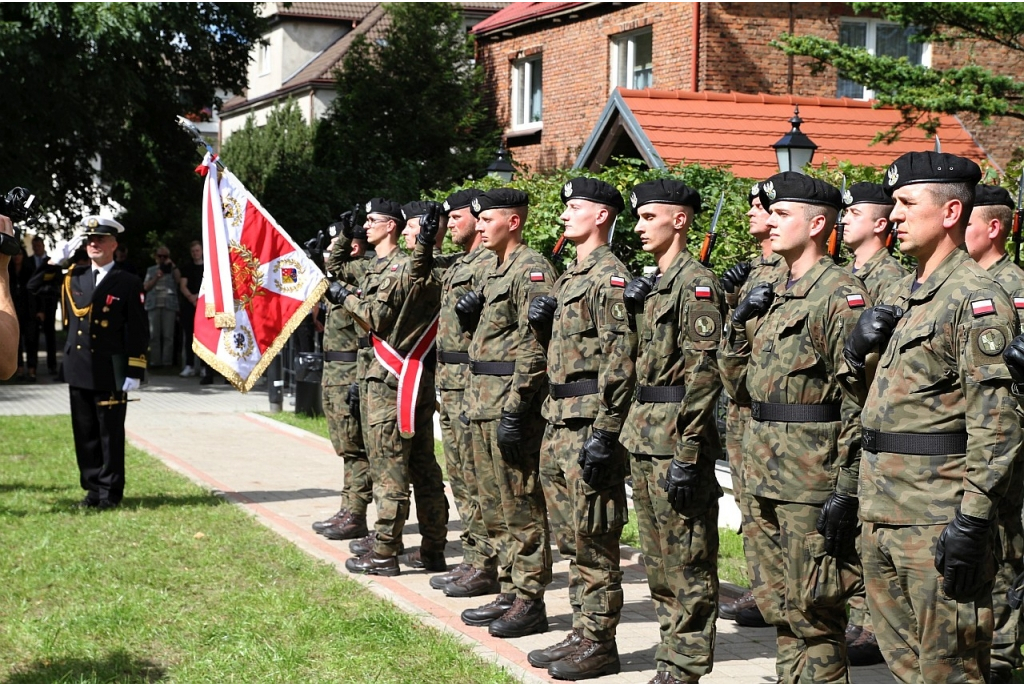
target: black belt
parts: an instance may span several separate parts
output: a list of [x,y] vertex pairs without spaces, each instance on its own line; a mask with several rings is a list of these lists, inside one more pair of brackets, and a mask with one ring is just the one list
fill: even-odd
[[359,348],[368,348],[372,347],[371,341],[367,335],[363,337],[357,337],[357,344]]
[[437,350],[437,361],[446,364],[469,364],[470,360],[468,352],[448,352]]
[[891,433],[862,428],[862,449],[874,453],[888,453],[932,456],[966,454],[968,436],[966,432],[921,434],[913,433]]
[[686,392],[685,386],[645,386],[637,385],[635,395],[637,402],[644,403],[664,403],[679,402],[684,399]]
[[494,362],[476,361],[470,360],[470,369],[472,374],[479,375],[502,376],[510,376],[514,374],[515,370],[515,362]]
[[549,395],[554,399],[560,399],[577,397],[596,394],[598,393],[598,382],[596,378],[591,378],[563,384],[549,383]]
[[357,361],[357,352],[324,351],[324,361],[329,362],[353,362]]
[[805,423],[841,421],[841,404],[780,404],[774,403],[752,402],[751,407],[751,417],[755,420],[762,422],[784,422]]

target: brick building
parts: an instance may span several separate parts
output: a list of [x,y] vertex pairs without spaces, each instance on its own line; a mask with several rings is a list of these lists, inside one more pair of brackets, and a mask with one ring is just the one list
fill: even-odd
[[[818,36],[865,47],[879,55],[906,56],[910,61],[938,68],[971,62],[1007,73],[1018,73],[1018,55],[990,44],[910,44],[907,31],[874,18],[856,16],[848,3],[513,3],[476,25],[478,60],[486,72],[486,100],[506,133],[507,145],[517,164],[530,170],[573,166],[616,88],[675,91],[758,94],[835,99],[871,100],[871,91],[838,77],[831,68],[812,76],[808,58],[790,58],[768,44],[784,32]],[[988,128],[965,116],[960,123],[994,165],[1004,168],[1014,153],[1024,125],[1008,119]],[[779,121],[775,140],[788,130],[786,117]]]

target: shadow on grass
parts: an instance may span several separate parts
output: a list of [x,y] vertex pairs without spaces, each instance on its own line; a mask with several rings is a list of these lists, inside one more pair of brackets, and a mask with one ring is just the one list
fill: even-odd
[[137,658],[122,650],[116,650],[101,658],[77,658],[71,657],[53,660],[39,660],[13,668],[4,682],[11,683],[151,683],[166,682],[167,674],[164,667],[147,659]]

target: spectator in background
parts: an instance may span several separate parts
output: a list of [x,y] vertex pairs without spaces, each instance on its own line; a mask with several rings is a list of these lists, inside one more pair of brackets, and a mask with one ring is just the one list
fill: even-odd
[[197,375],[201,362],[196,359],[192,346],[192,341],[194,333],[194,321],[196,306],[203,276],[204,267],[202,242],[194,241],[189,245],[191,261],[180,269],[181,317],[181,325],[183,333],[183,345],[184,367],[179,376],[188,377]]
[[[56,307],[61,285],[60,272],[49,270],[35,298],[31,322],[32,326],[26,337],[26,353],[29,378],[34,380],[36,373],[40,330],[45,337],[47,368],[52,376],[57,373],[55,318]],[[31,263],[33,272],[41,270],[47,265],[49,259],[45,252],[43,238],[37,235],[31,241],[32,250]]]
[[137,275],[138,271],[135,265],[131,262],[127,260],[128,248],[123,245],[118,245],[114,254],[114,268],[124,270],[134,275]]
[[171,259],[169,249],[163,245],[159,245],[154,254],[156,264],[148,268],[143,285],[145,293],[145,309],[148,313],[150,332],[150,369],[158,369],[173,364],[175,322],[178,312],[178,294],[180,287],[181,275]]

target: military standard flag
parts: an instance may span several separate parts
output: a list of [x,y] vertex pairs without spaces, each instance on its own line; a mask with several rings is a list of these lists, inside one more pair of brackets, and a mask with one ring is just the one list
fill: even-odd
[[215,155],[208,153],[197,171],[206,177],[203,200],[204,277],[196,309],[193,351],[243,393],[250,390],[299,324],[323,295],[328,285],[323,274],[233,174],[218,165]]

